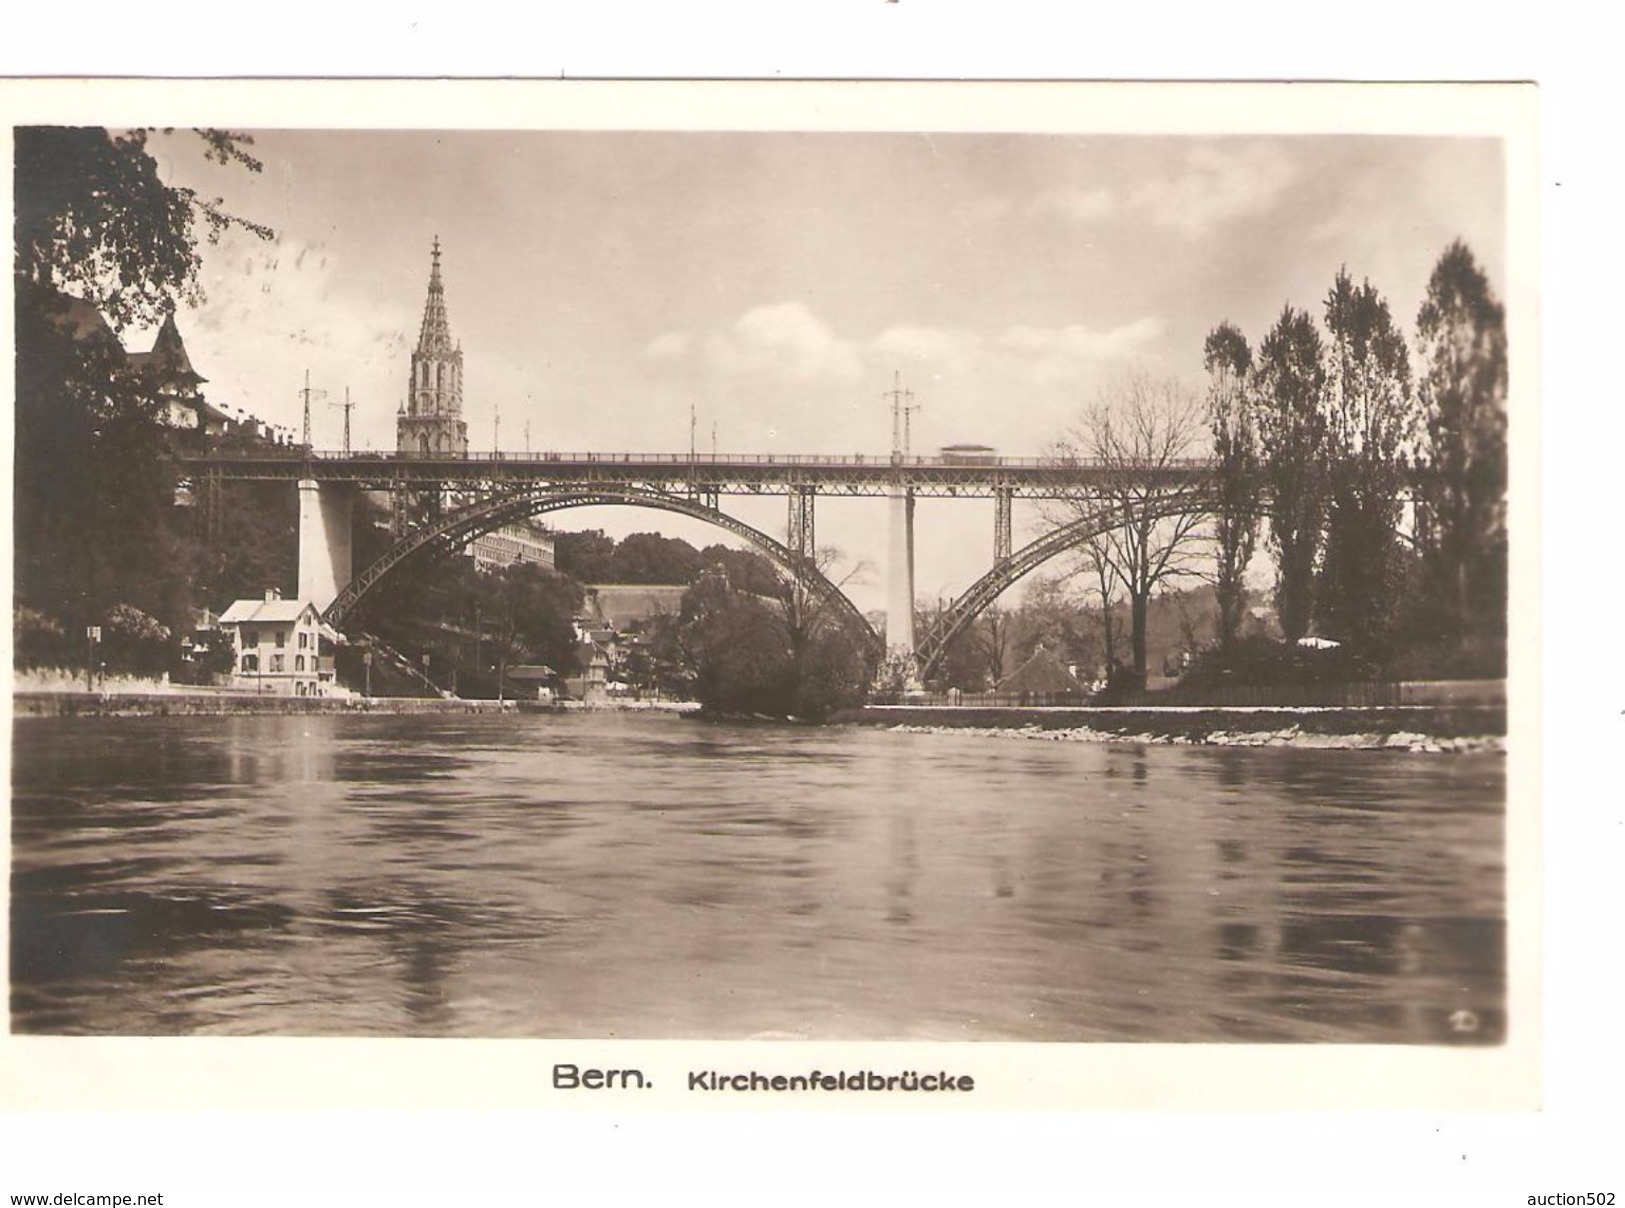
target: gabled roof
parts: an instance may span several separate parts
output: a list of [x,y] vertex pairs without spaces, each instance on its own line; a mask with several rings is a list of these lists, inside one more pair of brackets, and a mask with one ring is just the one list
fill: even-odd
[[997,684],[995,690],[1001,693],[1021,692],[1052,693],[1085,692],[1086,688],[1054,654],[1040,645],[1025,663]]
[[298,620],[306,610],[315,613],[314,605],[307,601],[285,600],[244,599],[235,601],[219,618],[219,624],[224,625],[248,623],[290,623]]
[[506,674],[509,679],[521,681],[544,681],[558,678],[557,673],[550,667],[546,665],[513,665],[506,668]]

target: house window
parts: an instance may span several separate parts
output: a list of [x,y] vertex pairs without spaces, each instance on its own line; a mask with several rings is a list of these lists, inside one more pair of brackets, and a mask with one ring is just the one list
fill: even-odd
[[242,671],[246,673],[254,673],[258,671],[258,661],[257,654],[244,654],[242,657]]
[[244,628],[242,631],[242,641],[245,646],[254,646],[258,644],[258,636],[257,631],[251,628]]
[[275,634],[275,646],[279,649],[284,648],[286,635],[284,631],[278,630]]
[[271,664],[270,669],[272,673],[279,673],[285,671],[284,662],[284,655],[279,653],[271,655]]
[[308,648],[308,634],[301,631],[298,635],[298,640],[297,644],[299,649],[303,650]]
[[305,656],[301,654],[296,656],[295,663],[295,672],[301,672],[305,671]]

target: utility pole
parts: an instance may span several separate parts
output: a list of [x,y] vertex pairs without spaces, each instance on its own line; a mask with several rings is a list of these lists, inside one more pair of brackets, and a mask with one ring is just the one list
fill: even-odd
[[300,393],[303,399],[303,422],[302,443],[305,454],[308,458],[312,448],[311,439],[311,417],[310,406],[312,397],[325,398],[326,390],[313,389],[310,385],[310,373],[307,367],[305,374],[305,384]]
[[691,463],[695,461],[696,455],[696,416],[694,403],[690,403],[690,459]]
[[891,399],[893,424],[892,459],[895,464],[901,462],[908,450],[908,417],[914,411],[920,409],[913,403],[914,397],[913,391],[904,391],[900,385],[900,371],[894,371],[894,389],[883,393],[883,397]]
[[528,459],[531,452],[530,427],[530,421],[527,419],[524,426],[524,431],[525,451]]
[[494,454],[500,451],[500,402],[494,402],[494,418],[493,451]]
[[[341,408],[344,412],[343,451],[347,457],[351,451],[351,411],[355,404],[351,402],[349,387],[345,387],[345,398],[343,404],[332,403],[328,405]],[[306,442],[308,448],[309,436],[308,405],[307,402],[306,433]],[[308,371],[307,373],[307,392],[308,390]]]

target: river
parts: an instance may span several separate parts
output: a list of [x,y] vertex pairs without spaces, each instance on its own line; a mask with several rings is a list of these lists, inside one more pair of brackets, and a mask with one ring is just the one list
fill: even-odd
[[576,715],[16,719],[13,728],[11,1026],[19,1033],[540,1037],[1495,1043],[1505,1031],[1504,758],[1500,755],[1048,743],[851,728],[742,727],[606,712]]

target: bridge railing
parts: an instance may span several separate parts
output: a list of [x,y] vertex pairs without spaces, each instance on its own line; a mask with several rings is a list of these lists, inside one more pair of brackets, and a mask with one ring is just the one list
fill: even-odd
[[[890,469],[894,467],[929,469],[1093,469],[1122,467],[1104,459],[1063,456],[1020,457],[986,456],[912,456],[895,458],[891,455],[762,453],[748,454],[604,452],[471,452],[460,456],[376,451],[304,450],[298,446],[238,451],[220,455],[219,460],[282,462],[308,460],[330,462],[393,462],[416,464],[473,463],[531,467],[558,464],[656,465],[677,467],[790,466]],[[1180,458],[1161,463],[1158,468],[1205,468],[1213,463],[1207,458]]]

